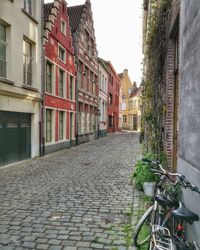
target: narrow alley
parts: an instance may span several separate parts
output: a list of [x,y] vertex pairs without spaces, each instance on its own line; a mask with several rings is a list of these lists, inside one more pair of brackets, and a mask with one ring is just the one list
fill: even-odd
[[18,250],[23,249],[63,249],[67,250],[112,249],[126,249],[125,244],[125,232],[121,229],[131,219],[127,215],[132,206],[133,200],[133,187],[130,182],[130,175],[133,169],[134,162],[139,158],[138,133],[115,133],[91,142],[75,147],[54,153],[50,155],[21,163],[17,163],[11,166],[0,168],[0,249],[10,250],[14,249]]

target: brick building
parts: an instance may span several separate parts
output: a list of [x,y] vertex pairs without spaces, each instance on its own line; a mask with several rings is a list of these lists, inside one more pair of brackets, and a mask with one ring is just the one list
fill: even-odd
[[115,70],[111,62],[110,61],[106,61],[102,59],[107,69],[108,73],[108,82],[107,109],[107,120],[108,124],[107,129],[108,132],[113,132],[118,131],[122,128],[120,127],[119,126],[119,113],[120,109],[119,104],[120,94],[121,80]]
[[74,49],[73,46],[71,33],[69,25],[69,19],[67,13],[67,6],[65,0],[58,0],[44,5],[44,49],[45,59],[44,96],[43,104],[44,128],[43,135],[44,139],[45,153],[48,153],[68,147],[72,144],[75,144],[75,140],[76,134],[75,130],[76,108],[75,91],[76,93],[75,78]]
[[107,130],[107,109],[108,83],[109,74],[105,63],[101,58],[98,58],[99,64],[99,99],[98,104],[100,112],[99,123],[99,135],[102,136],[106,134]]
[[68,7],[68,12],[71,30],[73,37],[73,43],[75,50],[75,61],[77,68],[76,76],[77,84],[77,132],[78,143],[84,142],[93,139],[97,137],[98,123],[98,80],[98,58],[96,46],[95,35],[93,24],[93,19],[90,0],[86,0],[85,4],[76,6]]

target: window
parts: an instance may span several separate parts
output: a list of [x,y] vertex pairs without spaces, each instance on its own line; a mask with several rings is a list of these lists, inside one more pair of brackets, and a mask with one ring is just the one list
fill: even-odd
[[59,140],[63,140],[64,138],[64,113],[65,112],[61,111],[59,113]]
[[59,46],[59,59],[63,61],[64,63],[66,60],[66,51],[63,47]]
[[109,103],[111,106],[113,101],[112,100],[112,94],[109,93]]
[[32,0],[24,0],[24,10],[30,14],[31,16],[32,14]]
[[74,80],[73,76],[70,75],[70,100],[74,100]]
[[129,88],[128,90],[128,94],[131,94],[132,88]]
[[52,110],[48,109],[46,109],[46,142],[51,142],[52,140]]
[[119,98],[116,94],[115,99],[115,105],[118,106],[119,100]]
[[64,97],[64,71],[60,69],[59,70],[59,95],[60,97]]
[[61,31],[65,36],[66,34],[66,24],[64,20],[62,20],[61,23]]
[[127,121],[127,116],[125,115],[123,115],[123,123],[126,123]]
[[2,77],[6,78],[6,26],[4,26],[4,25],[0,23],[0,77]]
[[52,69],[53,67],[51,63],[47,62],[46,63],[46,90],[48,93],[52,93]]
[[24,79],[24,84],[27,85],[32,86],[32,59],[33,61],[32,54],[32,44],[26,40],[24,40],[23,43],[23,63]]
[[133,109],[133,101],[130,101],[129,104],[129,109]]
[[113,119],[111,115],[109,115],[109,126],[110,128],[113,127]]
[[80,61],[79,61],[78,66],[78,70],[81,74],[83,71],[83,63]]
[[137,100],[134,100],[133,107],[136,108],[137,108]]

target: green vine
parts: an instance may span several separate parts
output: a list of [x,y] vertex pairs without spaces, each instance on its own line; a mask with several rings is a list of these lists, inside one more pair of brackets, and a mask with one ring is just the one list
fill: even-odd
[[163,130],[166,112],[165,89],[165,84],[164,86],[165,78],[165,62],[167,46],[166,33],[166,27],[168,20],[171,3],[171,0],[152,0],[150,5],[147,29],[145,38],[144,49],[144,72],[143,76],[144,80],[144,87],[142,99],[143,103],[143,118],[142,123],[144,134],[145,132],[146,143],[145,147],[147,151],[151,151],[159,158],[163,154],[164,150],[163,143],[164,139]]

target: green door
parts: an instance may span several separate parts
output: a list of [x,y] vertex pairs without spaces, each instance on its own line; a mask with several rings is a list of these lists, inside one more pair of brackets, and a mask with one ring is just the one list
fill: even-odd
[[31,115],[26,113],[8,112],[0,111],[0,165],[3,165],[21,160],[26,159],[31,157]]

